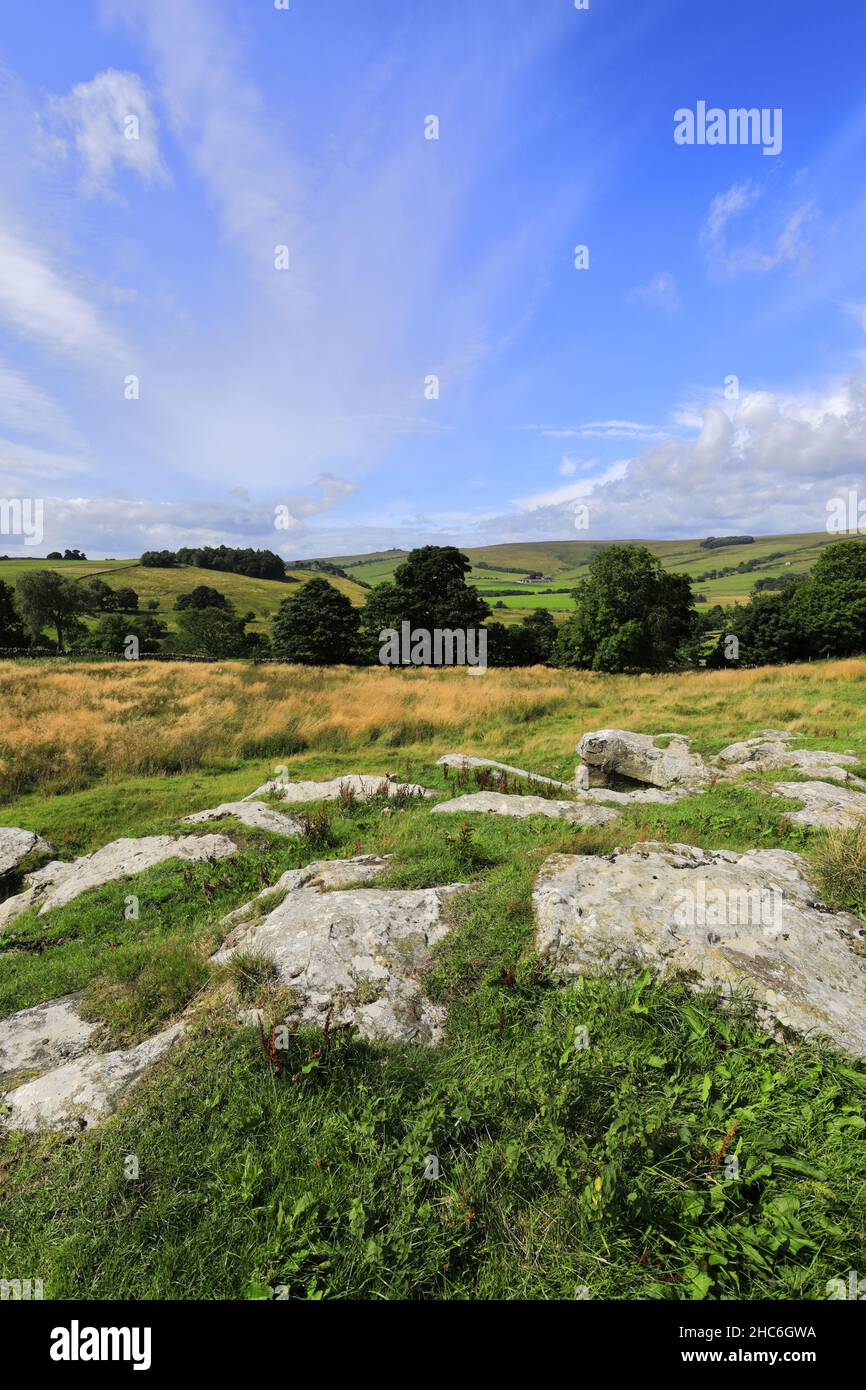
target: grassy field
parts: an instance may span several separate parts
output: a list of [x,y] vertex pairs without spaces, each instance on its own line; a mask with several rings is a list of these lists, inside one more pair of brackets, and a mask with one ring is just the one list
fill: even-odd
[[[824,547],[839,538],[824,532],[811,534],[756,537],[754,544],[702,550],[699,539],[676,541],[637,541],[659,557],[665,568],[678,573],[688,573],[695,582],[695,587],[707,600],[698,606],[747,602],[756,578],[807,573]],[[501,597],[505,610],[496,610],[495,618],[506,623],[519,621],[525,608],[548,607],[558,620],[563,620],[574,607],[568,594],[547,595],[542,592],[546,588],[572,585],[585,575],[588,564],[599,548],[598,541],[577,540],[573,541],[517,543],[464,550],[473,565],[470,580],[493,603],[497,601],[490,593],[499,588],[519,588],[518,581],[531,571],[545,575],[545,581],[526,587],[526,593]],[[332,557],[347,573],[373,584],[391,577],[405,552],[382,552],[377,555]],[[712,580],[699,580],[700,574],[733,566],[750,559],[767,561],[766,566],[745,574],[736,574]],[[779,552],[778,558],[770,561],[766,558]]]
[[[311,571],[287,570],[288,583],[247,577],[189,566],[167,569],[143,567],[137,560],[71,562],[51,562],[39,559],[17,560],[0,562],[0,580],[13,585],[22,574],[37,568],[48,568],[82,583],[96,576],[113,588],[132,587],[139,596],[139,607],[144,610],[149,599],[158,601],[157,616],[173,631],[178,624],[174,605],[177,597],[203,584],[216,589],[231,600],[239,614],[251,612],[255,615],[249,626],[252,631],[268,632],[273,618],[282,601],[296,592],[298,587],[315,576]],[[367,591],[360,585],[337,576],[321,575],[341,592],[347,594],[355,607],[363,604]],[[98,619],[86,619],[91,626]]]
[[[534,956],[530,888],[549,852],[598,853],[649,837],[719,848],[789,847],[822,864],[823,834],[784,826],[784,804],[731,784],[673,806],[633,806],[613,825],[586,830],[543,819],[480,818],[462,835],[420,803],[396,812],[375,803],[333,811],[315,836],[289,842],[232,825],[242,853],[217,865],[165,865],[136,879],[141,919],[124,919],[125,883],[109,884],[40,919],[24,913],[0,939],[0,1014],[77,989],[107,1045],[145,1038],[195,1000],[202,1006],[191,1034],[109,1123],[74,1140],[0,1140],[0,1278],[22,1270],[45,1280],[46,1298],[271,1298],[279,1284],[294,1298],[530,1298],[757,1299],[826,1298],[826,1280],[864,1264],[863,1070],[816,1042],[768,1040],[742,1000],[730,1009],[675,982],[589,980],[555,988]],[[246,794],[282,763],[297,777],[359,771],[404,773],[445,795],[450,785],[434,760],[449,749],[490,755],[543,773],[571,775],[579,734],[604,725],[691,733],[705,753],[758,726],[790,727],[805,745],[855,749],[866,764],[866,660],[768,670],[636,679],[534,669],[469,677],[463,672],[217,667],[1,665],[3,822],[37,829],[67,854],[87,852],[120,835],[177,830],[180,816]],[[392,853],[394,886],[468,881],[425,988],[449,1009],[446,1041],[439,1050],[364,1044],[348,1033],[297,1032],[277,1074],[252,1030],[233,1023],[238,982],[208,965],[224,914],[292,865],[371,851]],[[866,874],[832,880],[834,899],[866,915]],[[724,1179],[717,1156],[734,1123],[741,1179]],[[569,1044],[578,1023],[589,1025],[592,1046],[578,1053]],[[140,1179],[126,1180],[124,1158],[138,1156]],[[424,1178],[428,1154],[439,1157],[441,1178]]]
[[[508,544],[465,550],[473,566],[469,579],[493,608],[493,618],[508,625],[517,624],[532,608],[547,608],[559,623],[574,609],[569,590],[584,576],[600,542],[578,540],[573,541]],[[18,559],[0,562],[0,578],[13,585],[21,573],[38,566],[52,568],[77,580],[98,576],[113,587],[132,586],[139,594],[142,607],[149,599],[159,601],[159,616],[173,630],[176,626],[174,603],[178,595],[204,583],[229,596],[239,613],[253,612],[252,631],[267,632],[277,607],[296,586],[209,571],[190,566],[173,569],[144,569],[137,560],[66,562]],[[747,603],[756,578],[807,573],[824,547],[837,538],[825,533],[760,537],[751,545],[702,550],[698,540],[642,542],[673,572],[688,573],[706,602],[698,605]],[[371,586],[390,578],[407,552],[392,551],[363,556],[334,557],[352,578],[323,575],[357,607],[364,605],[368,592],[357,580]],[[699,580],[705,571],[726,568],[751,559],[765,560],[766,566],[747,574],[735,574],[712,580]],[[288,577],[302,583],[315,576],[313,571],[287,570]],[[541,572],[546,578],[540,583],[523,585],[520,581],[530,572]],[[519,592],[500,595],[502,588]],[[567,592],[544,593],[552,588]]]

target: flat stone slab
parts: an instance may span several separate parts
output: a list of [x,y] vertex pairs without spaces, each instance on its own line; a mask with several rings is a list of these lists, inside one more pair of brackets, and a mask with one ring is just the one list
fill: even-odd
[[38,903],[40,916],[71,901],[87,890],[120,879],[130,877],[171,859],[199,862],[222,859],[238,852],[235,843],[223,835],[179,836],[162,835],[135,839],[123,838],[110,843],[94,853],[69,862],[54,861],[24,878],[28,888],[0,904],[0,930],[33,904]]
[[520,818],[538,815],[582,825],[599,825],[618,818],[620,812],[597,804],[571,800],[556,800],[538,796],[509,794],[486,791],[466,794],[432,807],[433,813],[489,813]]
[[[239,950],[269,957],[276,967],[278,986],[290,988],[295,999],[288,1016],[292,1021],[322,1026],[329,1014],[332,1026],[354,1025],[369,1040],[433,1044],[440,1041],[446,1011],[426,998],[419,979],[431,964],[431,948],[447,934],[450,925],[445,910],[448,899],[465,885],[460,884],[417,890],[394,890],[363,887],[324,890],[329,883],[344,882],[346,872],[352,873],[352,861],[335,861],[330,866],[312,865],[313,877],[287,882],[288,874],[260,899],[282,892],[280,900],[256,921],[244,923],[235,912],[229,920],[236,924],[213,961],[225,964]],[[382,871],[384,864],[366,859],[356,866],[364,882]]]
[[[620,776],[663,789],[678,786],[693,788],[704,787],[711,779],[711,774],[700,755],[691,751],[688,739],[680,735],[647,735],[619,729],[603,729],[584,734],[576,748],[583,764],[608,776]],[[589,776],[578,769],[576,782],[585,784]]]
[[169,1050],[184,1032],[184,1024],[178,1022],[157,1035],[133,1047],[100,1054],[85,1055],[53,1069],[7,1093],[3,1099],[4,1114],[0,1114],[0,1122],[9,1128],[35,1132],[46,1130],[76,1131],[89,1127],[113,1111],[126,1091]]
[[83,1021],[77,1010],[81,995],[70,995],[33,1006],[0,1020],[0,1078],[27,1071],[43,1072],[80,1055],[87,1050],[96,1025]]
[[52,854],[56,852],[55,848],[33,831],[15,827],[0,827],[0,878],[16,870],[27,857],[35,853]]
[[357,800],[367,800],[377,796],[392,797],[406,795],[422,798],[435,796],[435,792],[416,784],[393,781],[385,775],[367,774],[347,774],[341,777],[323,781],[307,781],[285,782],[277,780],[266,782],[243,800],[250,801],[269,793],[275,794],[288,803],[302,803],[323,800],[337,800],[343,793],[343,788],[352,788]]
[[216,807],[198,812],[183,818],[183,824],[197,824],[234,818],[251,827],[288,837],[303,834],[303,827],[297,820],[277,810],[272,806],[260,801],[243,800],[238,802],[224,803]]
[[689,796],[702,794],[703,789],[672,788],[666,789],[651,787],[625,792],[603,787],[594,787],[587,790],[574,791],[575,798],[582,802],[627,806],[633,804],[674,804]]
[[786,819],[790,822],[808,826],[833,829],[843,829],[854,828],[866,819],[866,795],[847,786],[817,781],[764,783],[755,788],[771,795],[801,802],[802,810],[786,813]]
[[848,769],[859,764],[861,760],[856,755],[823,750],[791,749],[789,745],[792,735],[782,735],[779,731],[763,731],[763,734],[726,746],[713,761],[728,772],[763,772],[785,768],[818,775],[819,777],[866,790],[866,781],[853,775]]
[[437,765],[458,768],[488,768],[516,776],[524,780],[544,783],[570,791],[574,789],[571,784],[563,782],[510,765],[494,760],[458,753],[448,753],[437,759]]
[[537,948],[560,978],[648,968],[658,977],[683,972],[696,989],[749,988],[762,1021],[774,1032],[781,1027],[829,1038],[840,1050],[860,1058],[866,1054],[866,924],[851,914],[819,907],[806,861],[796,853],[760,849],[740,855],[725,851],[710,852],[687,845],[645,842],[607,856],[552,855],[541,868],[534,890]]
[[[262,904],[272,907],[287,893],[303,887],[325,890],[358,886],[372,882],[386,871],[390,863],[390,857],[370,854],[346,860],[315,861],[299,869],[288,870],[272,885],[264,889],[251,900],[229,913],[222,921],[223,927],[241,923],[245,929],[250,926],[253,918],[262,916]],[[231,933],[224,942],[222,950],[236,942]]]

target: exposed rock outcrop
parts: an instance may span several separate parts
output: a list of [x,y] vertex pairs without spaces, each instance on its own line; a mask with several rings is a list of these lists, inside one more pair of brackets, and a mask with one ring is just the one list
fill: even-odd
[[250,827],[289,837],[303,833],[303,827],[296,819],[281,812],[272,806],[260,801],[243,800],[238,802],[224,803],[216,807],[198,812],[183,818],[183,824],[199,824],[233,818]]
[[29,907],[38,903],[40,915],[67,903],[89,889],[120,879],[127,878],[172,859],[194,862],[222,859],[238,852],[235,843],[223,835],[179,836],[160,835],[135,839],[123,838],[110,843],[94,853],[69,862],[53,861],[25,877],[26,890],[0,904],[0,930]]
[[[426,998],[419,978],[430,965],[432,947],[448,933],[447,901],[463,884],[416,890],[392,890],[369,887],[322,889],[358,874],[362,882],[381,872],[385,864],[367,859],[360,861],[338,861],[293,872],[297,878],[286,875],[271,889],[250,905],[259,920],[243,921],[243,909],[226,919],[234,928],[213,961],[226,963],[237,950],[267,957],[275,966],[276,984],[289,988],[295,1001],[289,1011],[290,1020],[321,1026],[328,1015],[332,1026],[352,1024],[369,1040],[438,1043],[446,1011]],[[280,899],[262,912],[262,902]]]
[[28,857],[35,854],[52,854],[56,852],[55,848],[35,832],[17,827],[0,827],[0,879],[9,874],[15,872]]
[[336,800],[344,793],[343,789],[351,789],[357,800],[366,800],[378,796],[391,798],[399,796],[410,796],[422,798],[433,797],[436,793],[417,784],[397,782],[386,775],[364,774],[347,774],[327,781],[305,781],[287,782],[276,780],[266,782],[243,800],[252,801],[266,794],[273,794],[285,802],[294,804],[322,800]]
[[86,1053],[19,1086],[4,1096],[1,1122],[10,1128],[28,1131],[55,1130],[74,1132],[86,1128],[111,1113],[125,1092],[171,1048],[184,1032],[184,1024],[177,1023],[155,1036],[130,1048],[101,1053]]
[[763,1021],[775,1031],[780,1025],[801,1033],[827,1036],[843,1052],[866,1057],[866,925],[852,914],[830,911],[816,903],[816,891],[801,856],[782,850],[756,850],[741,854],[646,842],[608,856],[551,856],[541,869],[534,891],[538,949],[560,977],[614,973],[624,968],[649,968],[658,976],[682,971],[696,988],[749,989]]
[[22,1072],[43,1072],[80,1055],[87,1050],[95,1025],[84,1021],[78,1013],[79,995],[70,995],[24,1009],[0,1021],[0,1079]]
[[866,791],[866,781],[853,775],[848,769],[859,764],[860,760],[856,755],[823,750],[792,749],[788,746],[793,736],[770,730],[749,739],[731,744],[722,750],[713,761],[721,768],[734,772],[763,772],[784,768],[788,768],[852,786]]
[[479,790],[433,806],[433,813],[486,813],[523,818],[534,815],[539,815],[554,819],[563,819],[575,824],[588,825],[599,825],[618,818],[620,812],[587,801],[550,799],[541,796],[508,794]]
[[[684,787],[693,790],[703,789],[710,781],[712,775],[700,755],[691,751],[688,739],[680,735],[669,734],[652,736],[619,729],[604,729],[584,734],[577,747],[582,763],[607,777],[618,776],[660,788]],[[575,778],[579,786],[587,780],[579,767]]]
[[786,819],[792,823],[830,829],[841,829],[854,828],[866,819],[866,794],[846,786],[817,781],[787,782],[760,783],[756,788],[770,795],[801,802],[802,810],[786,813]]
[[458,753],[448,753],[437,759],[437,765],[455,768],[487,768],[515,776],[528,781],[540,782],[567,790],[574,790],[570,784],[491,759]]

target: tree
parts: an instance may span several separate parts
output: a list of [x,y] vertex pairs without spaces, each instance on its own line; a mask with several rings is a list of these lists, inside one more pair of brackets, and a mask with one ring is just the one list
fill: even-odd
[[557,624],[548,609],[537,609],[525,616],[520,626],[512,628],[509,633],[509,640],[512,654],[512,664],[516,666],[526,666],[546,663],[550,658],[557,636]]
[[790,608],[791,618],[800,628],[810,652],[819,657],[841,657],[866,653],[866,542],[852,539],[829,545],[819,556],[807,581],[793,590]]
[[21,576],[16,585],[16,600],[26,627],[36,640],[40,637],[45,626],[55,628],[58,651],[65,652],[67,642],[81,635],[84,629],[78,615],[92,610],[92,601],[84,587],[51,570],[36,570]]
[[139,605],[139,597],[137,592],[130,586],[118,587],[114,592],[115,611],[122,612],[134,612],[138,611]]
[[149,551],[143,552],[140,558],[140,563],[142,567],[160,568],[172,568],[178,566],[178,560],[174,553],[167,550],[161,551]]
[[486,624],[487,638],[487,664],[491,667],[506,667],[512,665],[513,651],[509,637],[509,632],[505,625],[497,621]]
[[93,578],[85,586],[93,611],[104,612],[114,611],[115,605],[115,591],[101,579]]
[[599,551],[590,562],[588,575],[574,591],[575,613],[561,626],[552,656],[557,665],[613,672],[667,670],[683,660],[681,649],[687,641],[695,639],[696,618],[689,576],[667,573],[646,546],[611,544]]
[[434,630],[466,630],[479,628],[491,611],[476,589],[466,583],[466,575],[471,569],[471,561],[455,547],[426,546],[411,551],[406,560],[397,567],[393,581],[374,586],[364,608],[362,620],[366,648],[372,656],[379,648],[379,632],[385,629],[399,630],[402,622],[409,622],[411,628],[433,633]]
[[122,654],[130,635],[138,638],[140,655],[161,651],[161,641],[167,636],[167,629],[164,623],[148,615],[136,615],[130,618],[121,613],[112,613],[104,615],[86,639],[87,644],[100,651],[115,654]]
[[0,647],[9,648],[28,646],[28,641],[24,626],[15,605],[13,588],[0,580]]
[[87,557],[85,553],[77,549],[65,549],[63,555],[64,560],[86,561]]
[[189,592],[178,595],[174,605],[176,610],[216,608],[229,612],[233,612],[233,604],[223,593],[207,585],[199,585]]
[[49,560],[55,561],[62,560],[63,557],[60,551],[53,551],[48,554],[46,558]]
[[252,634],[247,634],[244,621],[231,612],[212,607],[196,609],[186,609],[181,614],[178,625],[178,634],[174,641],[175,649],[181,652],[198,654],[217,659],[236,659],[250,655]]
[[359,616],[348,598],[325,579],[314,578],[301,586],[296,593],[282,602],[274,619],[272,646],[275,655],[300,664],[321,665],[352,664],[358,660],[358,642]]
[[793,590],[755,595],[748,604],[734,605],[726,611],[719,638],[706,660],[707,667],[718,669],[740,665],[751,666],[782,663],[806,659],[811,654],[806,637],[792,609],[791,600]]

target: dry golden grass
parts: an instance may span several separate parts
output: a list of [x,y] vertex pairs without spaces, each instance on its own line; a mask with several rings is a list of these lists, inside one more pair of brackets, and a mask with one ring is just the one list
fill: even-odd
[[774,726],[866,752],[866,659],[737,672],[692,672],[670,676],[618,677],[537,668],[472,675],[464,671],[270,667],[227,662],[211,666],[121,663],[95,665],[0,663],[0,788],[7,798],[32,788],[71,790],[104,778],[162,774],[229,765],[245,758],[284,758],[302,750],[377,749],[418,746],[509,754],[563,757],[584,730],[608,726],[691,734],[706,752],[759,727]]

